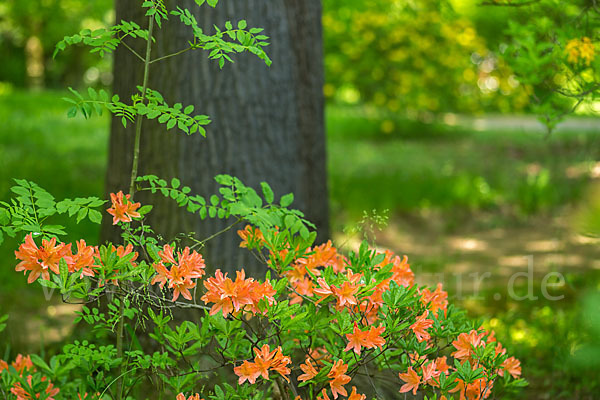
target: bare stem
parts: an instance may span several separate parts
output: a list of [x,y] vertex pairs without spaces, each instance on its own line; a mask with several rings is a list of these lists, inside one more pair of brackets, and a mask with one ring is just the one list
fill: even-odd
[[189,47],[184,49],[167,55],[160,57],[150,61],[149,63],[151,64],[165,59],[179,55],[184,53],[190,50],[197,48],[198,47],[192,46]]
[[[136,120],[134,149],[133,160],[130,183],[129,193],[132,201],[135,191],[135,181],[137,177],[138,170],[140,143],[142,124],[143,117],[138,114]],[[144,62],[144,70],[141,102],[143,103],[145,100],[148,81],[152,42],[154,22],[153,16],[149,16],[149,22],[148,37]]]

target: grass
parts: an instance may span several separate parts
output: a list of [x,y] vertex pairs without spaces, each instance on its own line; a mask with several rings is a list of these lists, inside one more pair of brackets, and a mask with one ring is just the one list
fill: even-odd
[[[382,242],[407,244],[406,237],[421,245],[397,249],[419,255],[413,268],[426,274],[444,272],[468,261],[483,271],[494,263],[494,251],[509,252],[511,247],[500,243],[489,228],[502,228],[507,235],[539,242],[552,233],[547,222],[575,206],[596,172],[596,160],[600,143],[600,135],[576,131],[556,133],[545,139],[542,134],[507,130],[481,132],[401,120],[354,108],[328,107],[327,113],[329,164],[328,170],[335,232],[359,219],[364,210],[391,210],[390,231],[378,239]],[[66,119],[67,103],[60,100],[64,92],[29,93],[14,91],[0,96],[0,200],[9,198],[12,177],[33,180],[60,199],[67,197],[102,195],[106,163],[109,118]],[[561,303],[492,301],[495,287],[485,288],[490,292],[483,301],[460,301],[473,316],[485,316],[502,341],[522,359],[524,370],[534,386],[524,396],[539,397],[549,391],[559,396],[573,387],[582,398],[591,387],[584,382],[587,376],[581,368],[570,364],[570,356],[591,334],[589,330],[574,331],[573,325],[585,326],[581,311],[589,291],[597,291],[598,273],[571,272],[564,290],[569,300]],[[46,305],[49,314],[53,304],[46,304],[38,286],[26,285],[25,278],[14,273],[16,242],[8,240],[0,248],[1,269],[0,315],[11,311],[11,325],[20,316],[24,325]],[[473,224],[490,235],[475,235],[485,246],[480,255],[453,249],[454,243],[464,241],[465,226]],[[63,219],[71,239],[84,238],[91,244],[97,242],[99,227],[86,221],[78,224]],[[21,323],[17,322],[9,342],[19,344]],[[516,222],[520,222],[519,235],[511,231]],[[595,253],[589,252],[584,255],[590,263]],[[582,249],[573,244],[570,251],[577,253]],[[532,238],[534,230],[541,236]]]

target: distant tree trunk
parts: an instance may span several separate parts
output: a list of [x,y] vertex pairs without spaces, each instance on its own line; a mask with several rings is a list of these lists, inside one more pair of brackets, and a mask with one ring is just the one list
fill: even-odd
[[[273,62],[270,68],[252,54],[238,55],[220,71],[216,62],[207,59],[207,52],[195,51],[151,65],[150,87],[161,92],[169,103],[194,104],[195,112],[209,115],[213,121],[207,128],[207,138],[198,134],[187,136],[151,121],[143,122],[140,174],[154,174],[167,179],[178,177],[196,193],[206,196],[218,192],[213,176],[224,172],[238,177],[246,184],[258,188],[261,181],[268,181],[277,197],[293,191],[296,199],[293,206],[305,212],[307,218],[317,225],[320,242],[328,238],[328,206],[322,85],[323,81],[323,62],[320,0],[249,0],[221,1],[215,9],[205,6],[198,8],[192,0],[177,2],[194,12],[201,27],[211,31],[213,23],[223,27],[224,21],[246,19],[250,27],[262,27],[272,43],[266,49]],[[150,216],[150,224],[168,240],[177,233],[193,231],[200,240],[225,227],[229,222],[216,219],[201,220],[181,209],[171,200],[139,193],[135,200],[156,205]],[[112,119],[106,192],[126,190],[132,162],[133,130],[123,128],[119,118]],[[236,229],[209,242],[202,252],[210,267],[231,271],[243,266],[249,273],[259,275],[264,272],[250,253],[240,250]],[[127,100],[141,81],[142,65],[125,49],[120,47],[115,56],[114,69],[114,92]],[[192,36],[188,28],[172,17],[159,32],[153,56],[158,57],[184,48]],[[145,25],[138,1],[116,0],[116,20],[133,20]],[[116,238],[108,217],[103,227],[103,240]],[[142,53],[142,42],[135,47]]]

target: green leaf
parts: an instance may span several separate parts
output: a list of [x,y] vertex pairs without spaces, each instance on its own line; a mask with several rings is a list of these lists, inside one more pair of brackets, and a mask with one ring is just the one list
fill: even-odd
[[247,21],[245,20],[240,20],[238,23],[238,29],[245,29],[247,26]]
[[185,114],[189,114],[193,112],[194,110],[194,105],[187,105],[189,106],[185,107],[184,112]]
[[261,182],[261,185],[263,193],[265,199],[269,204],[273,203],[274,199],[274,194],[270,186],[265,182]]
[[176,125],[177,121],[175,118],[171,118],[167,124],[167,128],[168,130],[172,128]]
[[212,7],[215,8],[218,2],[218,0],[206,0],[207,4]]
[[180,187],[180,180],[176,178],[173,178],[171,181],[171,186],[176,189]]
[[78,223],[84,219],[87,216],[89,208],[82,208],[78,211],[77,216],[77,223]]
[[66,262],[64,258],[59,259],[59,268],[60,276],[62,284],[62,288],[65,288],[68,277],[68,267]]
[[281,197],[280,202],[281,207],[287,207],[293,203],[294,197],[293,193],[289,193]]
[[102,220],[102,213],[96,210],[89,209],[88,216],[89,220],[97,224],[100,224]]

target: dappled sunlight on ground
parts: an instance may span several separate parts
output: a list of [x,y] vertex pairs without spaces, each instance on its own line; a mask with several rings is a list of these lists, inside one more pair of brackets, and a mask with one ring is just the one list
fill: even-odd
[[[565,217],[548,217],[530,218],[527,223],[509,224],[501,228],[486,229],[474,224],[458,225],[448,232],[440,221],[429,216],[417,221],[400,217],[392,218],[390,224],[381,231],[374,234],[376,246],[380,249],[389,249],[399,254],[406,254],[420,284],[434,284],[441,280],[452,295],[455,290],[468,292],[508,285],[511,276],[516,284],[530,276],[537,282],[541,281],[550,273],[557,272],[562,275],[600,268],[600,240],[572,233]],[[339,231],[335,236],[336,243],[347,249],[357,249],[362,239],[358,234],[351,237]]]

